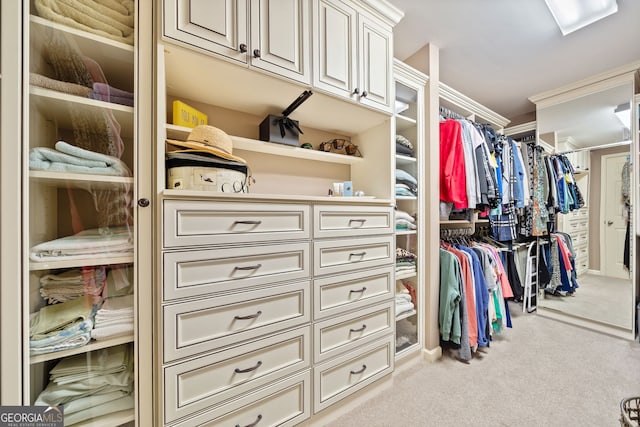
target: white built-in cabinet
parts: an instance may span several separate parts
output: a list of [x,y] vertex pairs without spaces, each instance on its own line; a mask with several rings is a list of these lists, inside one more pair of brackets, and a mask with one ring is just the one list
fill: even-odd
[[[21,236],[11,240],[6,223],[2,225],[3,260],[10,244],[16,256],[10,269],[18,274],[10,285],[17,293],[3,293],[1,309],[3,313],[2,404],[33,405],[48,387],[55,387],[49,373],[58,365],[73,362],[92,375],[95,367],[101,367],[106,356],[128,353],[127,367],[121,371],[119,396],[106,397],[98,391],[96,401],[80,403],[81,395],[63,391],[59,393],[77,404],[76,410],[65,410],[65,425],[115,426],[132,423],[151,425],[152,386],[150,369],[137,363],[151,356],[150,336],[151,324],[150,307],[138,307],[138,299],[148,300],[151,290],[151,251],[137,243],[151,241],[151,159],[138,157],[138,152],[150,152],[151,106],[144,101],[151,93],[151,80],[137,77],[151,74],[151,3],[140,0],[116,11],[128,37],[110,35],[76,24],[59,10],[51,11],[45,2],[22,2],[22,8],[2,7],[2,32],[16,37],[2,40],[2,50],[16,54],[10,66],[20,68],[23,74],[3,73],[3,82],[16,89],[2,92],[2,105],[22,105],[19,116],[14,118],[10,136],[3,134],[3,146],[10,139],[18,151],[11,157],[2,156],[2,172],[12,173],[14,210],[3,219],[12,221],[11,228]],[[118,301],[128,308],[128,316],[117,318],[123,328],[97,331],[95,314],[118,294],[125,297]],[[97,153],[119,159],[119,166],[110,169],[90,159]],[[68,143],[76,161],[61,160],[60,142]],[[50,395],[38,404],[63,404]],[[122,98],[114,96],[115,88],[130,93]],[[4,334],[9,324],[19,334]],[[10,286],[4,275],[1,287]],[[99,160],[109,164],[115,163],[101,156]]]
[[392,27],[353,5],[337,0],[313,0],[313,22],[314,86],[360,103],[391,112],[392,88],[392,63],[391,59],[392,43]]
[[[332,2],[353,14],[343,22],[326,11],[329,21],[322,30],[310,25],[320,19],[317,1],[250,1],[245,12],[249,14],[247,56],[276,57],[298,61],[288,53],[298,43],[296,34],[323,40],[346,32],[343,39],[330,39],[323,49],[339,49],[351,57],[342,77],[350,90],[342,94],[316,85],[300,85],[301,80],[282,72],[285,66],[264,74],[250,58],[248,67],[238,66],[213,49],[210,38],[202,29],[182,31],[180,13],[188,10],[188,3],[214,7],[207,2],[165,1],[163,38],[158,50],[157,163],[159,245],[156,249],[159,290],[154,305],[159,315],[154,369],[161,397],[155,413],[162,423],[170,425],[292,425],[324,417],[331,408],[392,373],[395,365],[394,264],[395,249],[391,149],[393,120],[390,108],[392,97],[392,25],[401,15],[387,2],[367,1]],[[173,100],[181,100],[208,115],[208,123],[231,135],[233,154],[247,160],[253,179],[246,193],[222,194],[203,191],[165,189],[165,139],[186,140],[192,129],[171,124]],[[313,150],[257,140],[258,126],[266,114],[276,114],[309,87],[314,95],[291,115],[302,127],[300,143],[310,143]],[[334,182],[352,181],[354,191],[364,191],[364,197],[334,197],[327,195]],[[358,155],[347,155],[344,150],[320,151],[319,144],[338,138],[358,146]],[[243,40],[231,34],[232,43],[224,39],[233,56]],[[315,43],[304,52],[315,59],[322,56]],[[222,22],[211,21],[207,26],[234,30]],[[367,96],[351,97],[356,84]],[[227,7],[220,3],[220,13],[242,10]],[[299,28],[291,16],[303,16]]]
[[[396,225],[396,247],[404,249],[416,255],[416,271],[412,273],[396,273],[396,291],[412,289],[413,311],[396,312],[395,321],[396,339],[395,350],[397,359],[420,350],[423,342],[425,317],[424,312],[426,261],[424,256],[425,252],[424,226],[427,220],[423,207],[426,199],[426,189],[421,184],[425,182],[424,169],[425,149],[426,151],[424,124],[424,98],[425,86],[428,80],[427,76],[395,59],[394,61],[395,102],[394,111],[395,135],[392,144],[394,152],[393,158],[394,168],[404,171],[416,178],[418,185],[417,196],[405,196],[395,195],[396,208],[408,213],[415,218],[415,229],[405,229]],[[413,146],[413,155],[397,153],[395,147],[395,139],[399,136],[406,138]]]
[[194,47],[218,54],[233,60],[305,83],[309,83],[311,74],[310,59],[310,17],[309,2],[305,0],[217,0],[173,0],[163,2],[164,35]]

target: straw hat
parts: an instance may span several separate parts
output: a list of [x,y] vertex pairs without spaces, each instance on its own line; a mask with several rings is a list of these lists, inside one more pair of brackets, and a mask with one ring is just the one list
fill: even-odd
[[233,143],[231,137],[221,130],[215,127],[206,125],[199,125],[192,130],[185,141],[167,139],[167,142],[175,146],[187,148],[187,150],[178,150],[181,152],[190,152],[197,151],[209,153],[222,158],[243,163],[247,162],[243,159],[233,155]]

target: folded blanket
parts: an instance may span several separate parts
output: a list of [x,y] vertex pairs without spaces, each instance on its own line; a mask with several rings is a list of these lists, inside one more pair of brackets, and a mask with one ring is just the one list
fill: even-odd
[[47,299],[50,304],[61,302],[69,301],[83,295],[92,295],[97,296],[102,294],[106,283],[106,270],[104,266],[98,266],[96,267],[88,267],[72,269],[58,274],[49,274],[40,278],[40,293],[43,298]]
[[124,97],[111,95],[102,94],[91,91],[88,95],[89,98],[106,102],[133,107],[134,106],[134,102],[133,98]]
[[98,418],[111,413],[121,411],[132,409],[134,408],[135,402],[133,395],[130,394],[123,397],[113,400],[108,401],[99,405],[92,406],[80,411],[74,412],[67,415],[66,408],[65,411],[65,415],[64,419],[65,425],[73,425],[89,419]]
[[41,243],[31,248],[30,257],[33,261],[44,261],[56,259],[81,259],[92,258],[98,256],[125,255],[133,252],[132,236],[127,227],[113,227],[107,230],[92,229],[81,232],[74,235],[60,238],[50,241]]
[[61,81],[54,79],[35,73],[30,73],[30,83],[31,85],[53,90],[55,91],[69,94],[84,97],[88,97],[91,92],[91,89],[82,85]]
[[122,90],[111,86],[105,83],[98,82],[94,82],[93,87],[93,92],[97,94],[127,98],[133,99],[134,95],[133,93]]
[[406,181],[415,185],[417,185],[417,181],[416,178],[407,172],[401,169],[395,169],[395,177],[396,181]]
[[[38,13],[41,17],[84,31],[125,43],[133,45],[134,31],[134,17],[135,3],[130,0],[121,0],[117,2],[123,7],[118,10],[112,8],[101,1],[97,2],[92,0],[35,0],[35,6]],[[127,13],[120,13],[126,9]]]
[[401,219],[414,223],[416,221],[414,217],[408,213],[399,209],[396,209],[394,213],[395,213],[395,218],[396,220]]
[[67,143],[63,141],[58,141],[55,145],[55,150],[45,147],[35,147],[30,150],[29,159],[30,169],[93,174],[102,175],[132,176],[126,164],[118,158],[90,151]]
[[54,340],[48,340],[48,344],[44,344],[32,341],[30,343],[30,354],[32,355],[45,354],[78,348],[88,344],[91,340],[90,326],[67,336],[61,336]]
[[395,223],[397,229],[398,228],[416,230],[417,228],[418,227],[414,224],[410,222],[403,219],[397,219]]
[[412,149],[406,147],[406,146],[396,143],[395,148],[396,153],[399,154],[406,155],[411,157],[415,157],[414,152]]
[[47,336],[52,333],[56,333],[72,325],[93,317],[94,301],[89,295],[75,300],[60,304],[49,305],[42,307],[37,314],[30,319],[30,337],[36,337]]

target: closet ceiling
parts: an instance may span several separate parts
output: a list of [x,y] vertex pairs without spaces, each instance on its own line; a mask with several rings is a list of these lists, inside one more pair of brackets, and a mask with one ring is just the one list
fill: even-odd
[[640,0],[618,0],[618,12],[602,20],[566,36],[562,35],[546,5],[544,0],[389,0],[406,14],[394,30],[395,57],[405,59],[426,44],[431,43],[440,48],[440,79],[448,85],[504,116],[513,119],[534,111],[535,107],[527,97],[636,61],[640,59]]

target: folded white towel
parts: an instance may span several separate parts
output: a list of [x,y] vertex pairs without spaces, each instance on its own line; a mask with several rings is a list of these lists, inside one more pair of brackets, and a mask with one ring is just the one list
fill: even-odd
[[29,167],[33,170],[43,170],[64,172],[83,173],[101,175],[131,176],[131,172],[125,163],[118,158],[83,149],[79,147],[69,144],[63,141],[58,141],[55,145],[55,149],[44,147],[36,147],[31,149],[29,155]]
[[396,220],[401,219],[408,221],[412,223],[415,223],[415,218],[408,213],[404,211],[400,210],[396,210],[395,213],[395,218]]

